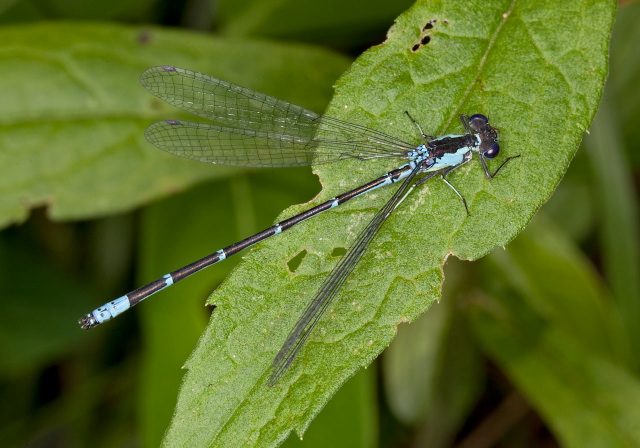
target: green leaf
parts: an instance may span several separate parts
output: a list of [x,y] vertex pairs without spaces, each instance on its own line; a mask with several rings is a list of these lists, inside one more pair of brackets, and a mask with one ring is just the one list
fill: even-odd
[[[615,7],[613,1],[584,1],[566,4],[555,2],[505,1],[421,3],[398,18],[385,43],[364,53],[341,80],[328,113],[341,119],[366,125],[411,141],[420,141],[403,111],[410,111],[428,133],[461,132],[458,114],[485,113],[499,129],[504,155],[523,155],[508,164],[494,181],[486,180],[476,160],[457,171],[448,178],[468,200],[472,216],[467,217],[460,201],[442,182],[432,181],[415,191],[387,221],[354,272],[283,379],[273,388],[266,386],[272,360],[306,304],[340,256],[332,256],[334,249],[347,247],[392,192],[393,188],[380,190],[324,214],[256,247],[209,300],[217,306],[207,329],[189,360],[174,419],[165,437],[165,446],[274,446],[283,441],[294,428],[300,435],[340,386],[360,368],[369,364],[393,339],[397,323],[414,320],[438,297],[441,285],[443,262],[449,254],[474,260],[515,237],[549,196],[560,180],[596,110],[607,69],[607,48]],[[355,161],[316,168],[325,188],[313,205],[374,178],[394,167],[381,161]],[[287,263],[302,252],[300,264],[293,273]],[[292,216],[310,205],[291,207],[282,216]],[[416,49],[427,33],[431,41]],[[434,18],[433,28],[422,30]]]
[[190,32],[173,31],[147,27],[139,28],[100,24],[51,23],[6,27],[0,30],[0,57],[3,81],[0,85],[0,96],[3,100],[3,113],[0,118],[0,226],[25,220],[31,207],[47,204],[51,217],[58,220],[94,217],[130,210],[142,204],[185,188],[203,180],[238,172],[238,168],[222,167],[213,170],[209,165],[176,158],[154,148],[144,140],[143,131],[153,121],[164,118],[180,118],[181,114],[152,96],[137,81],[142,71],[149,66],[167,64],[185,66],[228,78],[319,110],[325,106],[332,81],[346,68],[347,60],[343,57],[316,47],[258,41],[221,40]]

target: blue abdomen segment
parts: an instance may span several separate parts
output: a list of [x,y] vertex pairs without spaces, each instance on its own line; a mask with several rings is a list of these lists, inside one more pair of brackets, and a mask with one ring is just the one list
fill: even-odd
[[94,310],[92,314],[94,318],[97,323],[102,323],[111,319],[122,313],[130,308],[130,302],[128,296],[124,295]]

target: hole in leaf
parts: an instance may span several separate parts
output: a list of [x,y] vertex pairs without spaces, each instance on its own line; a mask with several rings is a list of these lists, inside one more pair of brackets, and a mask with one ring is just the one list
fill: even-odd
[[347,249],[343,247],[335,247],[331,253],[332,258],[333,257],[340,257],[345,255],[347,251]]
[[413,45],[413,46],[411,50],[414,52],[418,51],[420,49],[421,45],[420,44],[417,44]]
[[434,25],[433,24],[438,20],[436,19],[432,19],[423,27],[423,31],[425,31],[429,29],[432,29]]
[[306,256],[308,252],[304,249],[287,262],[288,267],[290,271],[290,272],[295,273],[301,264],[303,260]]
[[422,45],[426,45],[430,42],[431,38],[430,35],[425,35],[421,40]]

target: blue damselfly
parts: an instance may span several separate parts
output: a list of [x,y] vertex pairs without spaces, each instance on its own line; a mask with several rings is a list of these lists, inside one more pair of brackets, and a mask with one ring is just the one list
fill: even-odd
[[[504,160],[492,175],[485,160],[495,158],[500,151],[497,133],[484,115],[460,116],[466,134],[437,137],[425,135],[418,123],[407,114],[425,140],[423,144],[416,146],[375,130],[315,113],[297,105],[203,74],[171,66],[158,66],[146,70],[141,77],[142,84],[154,95],[175,106],[211,121],[204,123],[176,120],[166,120],[152,124],[145,133],[147,140],[161,149],[179,156],[217,164],[257,167],[287,167],[326,163],[347,159],[393,158],[405,161],[400,167],[353,190],[349,191],[177,270],[108,303],[81,318],[79,322],[83,329],[89,329],[115,317],[151,295],[191,275],[265,239],[278,234],[307,219],[379,187],[403,180],[399,188],[362,231],[337,265],[327,277],[291,332],[275,358],[269,384],[273,385],[286,371],[335,296],[353,270],[384,221],[412,190],[435,175],[439,175],[461,200],[468,215],[469,210],[465,199],[446,178],[449,173],[471,160],[474,152],[478,154],[487,179],[492,179],[511,157]],[[417,175],[426,174],[414,181]]]

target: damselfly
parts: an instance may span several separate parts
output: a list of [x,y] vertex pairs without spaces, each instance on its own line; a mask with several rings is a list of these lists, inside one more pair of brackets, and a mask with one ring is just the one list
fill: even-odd
[[[492,179],[511,157],[505,159],[492,175],[487,167],[486,160],[495,158],[499,152],[497,133],[484,115],[460,116],[466,134],[435,137],[426,135],[415,120],[407,114],[425,140],[423,144],[415,146],[378,131],[318,114],[297,105],[197,72],[170,66],[158,66],[146,70],[141,77],[142,84],[153,94],[170,104],[214,122],[210,123],[170,120],[154,123],[144,132],[148,141],[163,150],[182,157],[218,164],[257,167],[290,167],[333,162],[346,159],[394,158],[404,160],[404,164],[378,178],[218,251],[191,264],[171,272],[156,280],[104,305],[78,320],[83,329],[89,329],[115,317],[151,295],[266,238],[276,235],[311,217],[379,187],[403,180],[399,188],[362,231],[337,265],[326,278],[290,333],[273,362],[273,369],[269,383],[275,384],[291,364],[325,311],[349,276],[385,220],[412,190],[435,175],[439,175],[461,200],[468,215],[469,210],[465,199],[446,178],[449,173],[471,160],[473,153],[477,153],[487,178]],[[416,175],[427,173],[415,181]]]

